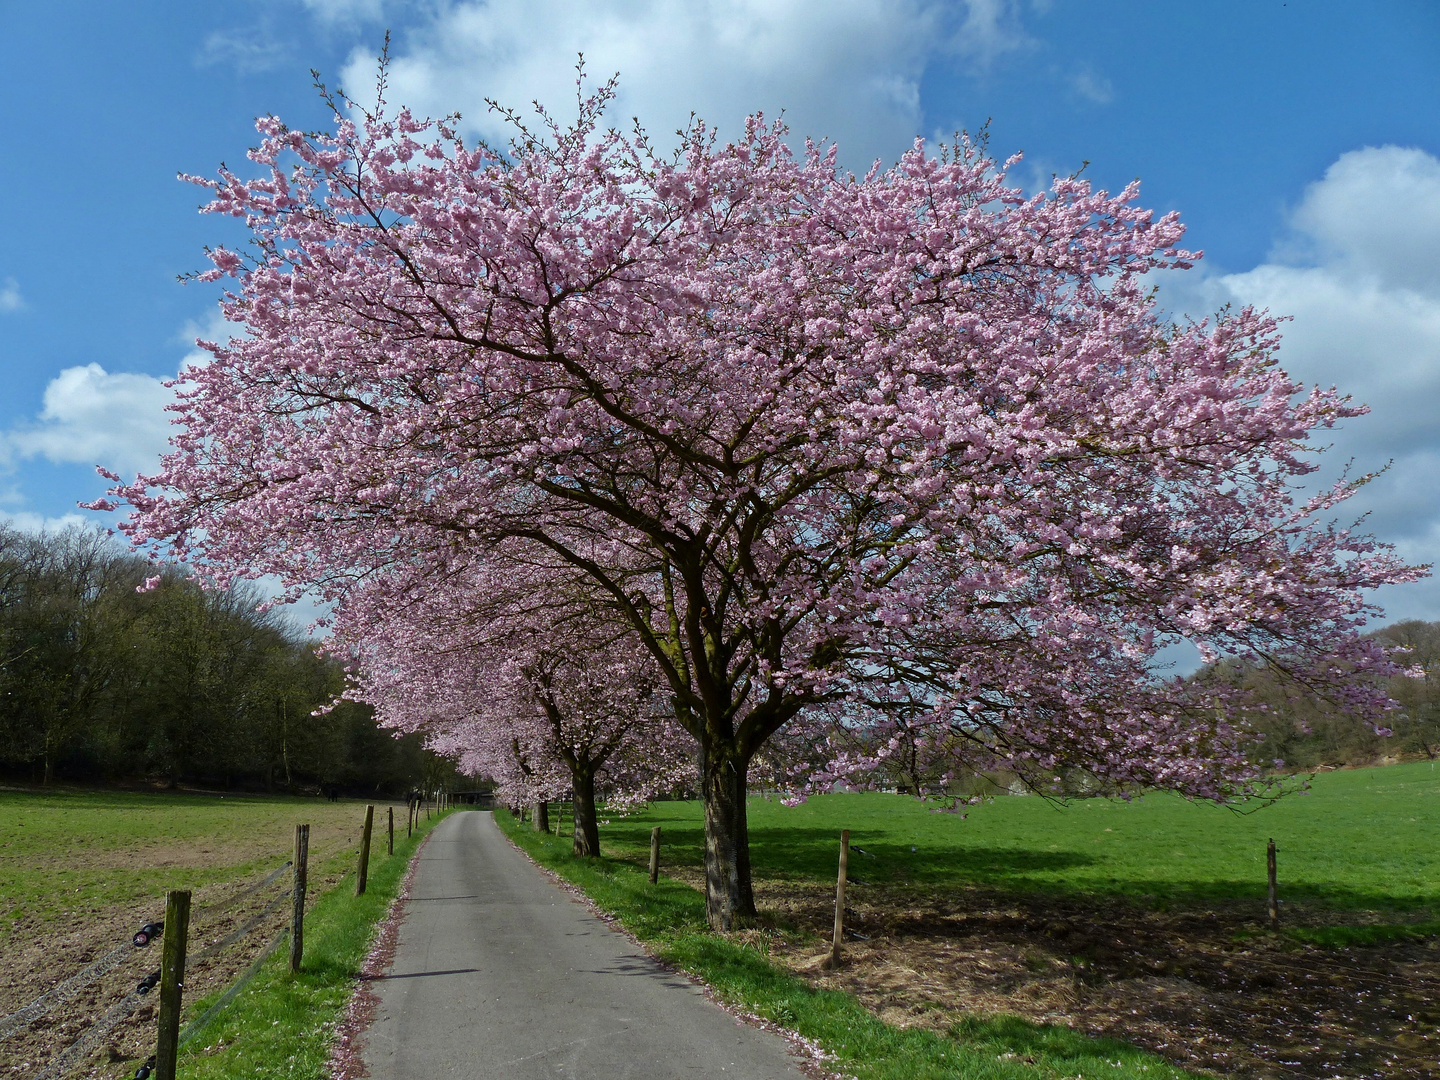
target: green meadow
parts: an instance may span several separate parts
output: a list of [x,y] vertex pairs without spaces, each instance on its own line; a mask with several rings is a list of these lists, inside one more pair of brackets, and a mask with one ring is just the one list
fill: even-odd
[[[918,886],[977,885],[1013,891],[1126,896],[1145,902],[1199,902],[1264,898],[1267,840],[1276,840],[1281,896],[1286,900],[1342,910],[1412,911],[1440,904],[1440,771],[1430,762],[1318,774],[1307,791],[1295,791],[1272,804],[1242,811],[1155,793],[1133,800],[1088,799],[1059,804],[1034,796],[1006,796],[950,814],[907,796],[861,793],[822,795],[794,808],[756,797],[748,803],[752,857],[756,878],[833,880],[840,829],[850,829],[852,843],[868,854],[851,859],[851,873],[869,883]],[[611,821],[601,832],[605,854],[638,862],[648,857],[650,828],[661,825],[666,865],[702,866],[703,820],[699,802],[653,803],[644,814]]]
[[[277,868],[291,856],[295,823],[311,822],[312,875],[326,876],[348,866],[358,849],[365,804],[298,797],[63,790],[55,791],[0,791],[0,945],[22,922],[31,932],[62,919],[71,923],[128,907],[148,916],[170,889],[193,889],[240,880]],[[384,806],[376,809],[383,824]]]

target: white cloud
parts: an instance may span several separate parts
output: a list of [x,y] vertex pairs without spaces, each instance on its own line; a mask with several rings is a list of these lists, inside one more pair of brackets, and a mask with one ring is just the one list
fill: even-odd
[[18,311],[25,307],[25,303],[21,295],[17,279],[10,277],[0,283],[0,313],[8,313]]
[[16,428],[3,435],[4,447],[12,458],[44,457],[52,462],[101,465],[123,472],[154,471],[167,446],[169,419],[164,407],[173,400],[173,392],[155,377],[136,373],[109,373],[97,363],[65,369],[46,386],[42,408],[36,422]]
[[1322,263],[1346,270],[1350,278],[1372,282],[1381,288],[1440,295],[1440,160],[1419,149],[1385,146],[1346,153],[1329,168],[1323,180],[1310,185],[1292,217],[1296,230],[1313,244]]
[[987,67],[1003,54],[1034,48],[1037,42],[1025,32],[1021,21],[1019,6],[1014,0],[966,0],[964,20],[952,38],[952,46],[957,53],[983,68]]
[[[1387,146],[1346,152],[1307,190],[1289,218],[1290,232],[1276,247],[1268,262],[1249,271],[1168,284],[1172,297],[1197,316],[1226,303],[1255,305],[1294,319],[1283,327],[1282,366],[1300,381],[1336,387],[1371,407],[1372,413],[1319,436],[1332,440],[1332,466],[1354,457],[1356,472],[1368,472],[1394,462],[1389,471],[1361,491],[1346,509],[1369,513],[1368,527],[1414,562],[1440,562],[1440,385],[1440,189],[1440,160],[1420,150]],[[1440,618],[1440,584],[1433,580],[1388,591],[1380,599],[1392,617]]]
[[1096,104],[1107,104],[1113,101],[1114,97],[1113,83],[1106,77],[1087,68],[1079,71],[1071,78],[1071,85],[1080,96]]
[[289,49],[272,35],[264,25],[215,31],[206,36],[196,62],[202,66],[227,65],[244,74],[257,74],[275,70],[287,64],[290,59]]
[[[562,118],[574,114],[576,54],[584,53],[588,72],[597,82],[620,73],[620,95],[611,115],[620,126],[636,115],[657,139],[685,125],[692,111],[732,136],[745,115],[758,110],[775,117],[783,110],[795,134],[837,138],[847,163],[861,168],[876,156],[893,160],[920,130],[919,82],[930,60],[950,56],[980,67],[998,55],[1026,46],[1014,0],[968,0],[960,6],[929,0],[621,0],[603,5],[589,0],[494,0],[441,5],[394,50],[387,99],[432,116],[460,110],[471,130],[501,141],[510,133],[483,103],[487,97],[521,110],[537,99]],[[343,72],[343,85],[364,104],[376,75],[374,55],[357,50]],[[316,11],[349,17],[373,9],[372,3],[305,0]]]
[[77,513],[71,513],[55,517],[48,517],[27,511],[8,511],[0,510],[0,523],[21,532],[55,534],[71,527],[93,527],[96,522]]
[[[167,452],[172,417],[165,408],[175,400],[174,391],[159,377],[133,372],[110,372],[95,362],[62,370],[46,386],[38,416],[0,433],[0,480],[13,473],[18,462],[39,457],[58,464],[100,465],[121,473],[155,473],[162,455]],[[195,345],[196,339],[226,342],[241,329],[214,308],[203,320],[186,322],[175,342],[190,347],[177,366],[181,370],[210,363],[211,355]],[[0,490],[0,504],[28,502],[22,490],[12,485]]]
[[384,0],[301,0],[302,6],[326,24],[339,24],[357,22],[372,22],[381,20],[384,16]]

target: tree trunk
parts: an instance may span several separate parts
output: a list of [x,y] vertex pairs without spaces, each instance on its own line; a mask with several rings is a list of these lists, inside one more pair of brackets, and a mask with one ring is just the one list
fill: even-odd
[[747,925],[756,915],[751,877],[746,800],[748,760],[740,761],[732,748],[702,747],[701,776],[705,810],[705,859],[707,920],[712,929],[730,931]]
[[573,821],[574,829],[573,854],[584,857],[597,857],[600,852],[593,771],[572,766],[573,806]]
[[549,829],[548,814],[548,803],[542,800],[537,800],[532,805],[532,824],[535,831],[548,833]]

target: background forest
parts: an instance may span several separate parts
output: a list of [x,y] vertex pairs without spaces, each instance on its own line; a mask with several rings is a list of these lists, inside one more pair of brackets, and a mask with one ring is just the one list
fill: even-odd
[[16,779],[88,781],[147,780],[254,789],[300,791],[332,786],[350,794],[398,793],[420,782],[450,779],[452,766],[423,750],[420,736],[398,738],[376,726],[369,707],[347,702],[318,717],[311,714],[343,687],[343,671],[335,661],[321,657],[283,617],[255,611],[260,598],[251,588],[206,592],[179,568],[166,567],[159,587],[143,594],[136,589],[155,569],[129,553],[102,531],[75,528],[54,534],[28,534],[0,527],[0,774]]
[[[453,779],[453,764],[425,751],[420,734],[398,738],[376,726],[369,707],[348,701],[320,716],[311,715],[344,686],[340,664],[316,655],[311,645],[280,615],[255,611],[259,598],[253,590],[205,591],[179,568],[165,567],[159,587],[143,594],[135,590],[154,569],[98,530],[75,529],[40,536],[0,527],[0,776],[44,782],[146,780],[252,789],[300,791],[332,786],[353,794],[403,791],[412,785]],[[1252,666],[1231,661],[1200,671],[1194,679],[1241,680],[1259,687],[1270,708],[1248,715],[1249,724],[1264,736],[1253,751],[1260,760],[1282,762],[1288,771],[1440,755],[1440,623],[1411,620],[1377,630],[1376,638],[1411,650],[1399,659],[1412,670],[1390,682],[1389,693],[1401,706],[1392,713],[1388,738],[1343,711]],[[919,777],[891,776],[903,789]]]
[[1408,669],[1407,674],[1388,680],[1387,693],[1399,705],[1387,716],[1389,735],[1377,734],[1370,726],[1296,685],[1282,685],[1272,674],[1244,661],[1226,661],[1197,673],[1195,678],[1237,681],[1256,688],[1267,705],[1267,711],[1246,714],[1251,727],[1265,736],[1254,751],[1260,760],[1279,760],[1287,770],[1309,771],[1318,767],[1377,764],[1404,758],[1435,758],[1440,752],[1440,623],[1408,619],[1377,630],[1370,635],[1383,643],[1406,651],[1396,654],[1395,660]]

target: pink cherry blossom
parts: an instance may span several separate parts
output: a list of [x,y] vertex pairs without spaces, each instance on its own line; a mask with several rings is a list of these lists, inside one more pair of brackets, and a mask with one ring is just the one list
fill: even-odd
[[[753,912],[744,801],[751,758],[801,714],[822,710],[869,734],[854,752],[878,755],[905,722],[958,769],[999,763],[1037,777],[1081,768],[1112,786],[1157,785],[1216,800],[1252,790],[1237,694],[1167,682],[1150,668],[1157,649],[1185,638],[1207,655],[1249,654],[1375,718],[1387,703],[1371,675],[1393,671],[1383,651],[1360,636],[1369,590],[1421,574],[1368,537],[1331,522],[1354,482],[1300,498],[1295,488],[1316,469],[1316,431],[1365,411],[1333,390],[1301,387],[1276,366],[1276,322],[1247,308],[1199,324],[1167,322],[1144,283],[1149,270],[1188,266],[1179,219],[1140,208],[1136,185],[1112,195],[1071,177],[1027,198],[973,142],[909,151],[896,166],[856,177],[839,170],[833,147],[789,151],[780,128],[755,117],[731,145],[696,123],[673,158],[603,126],[608,87],[584,103],[576,125],[520,129],[507,152],[469,144],[447,123],[384,115],[337,118],[333,134],[307,135],[266,117],[251,179],[222,169],[206,210],[245,221],[252,248],[214,251],[207,278],[234,282],[223,310],[248,332],[179,377],[173,446],[159,473],[113,489],[133,510],[123,527],[138,544],[204,561],[217,582],[269,573],[337,602],[337,621],[366,625],[367,586],[394,576],[417,583],[486,564],[529,565],[566,580],[623,625],[697,749],[706,813],[707,905],[712,925],[729,928]],[[509,651],[518,687],[528,660]]]
[[674,720],[656,668],[627,625],[614,621],[561,578],[536,573],[533,567],[485,565],[416,580],[397,571],[354,591],[342,611],[332,648],[348,654],[353,680],[351,695],[373,703],[380,723],[404,731],[424,731],[432,749],[458,758],[464,769],[498,780],[497,796],[511,806],[563,798],[574,799],[574,853],[599,854],[597,791],[604,794],[606,812],[624,813],[694,780],[695,743]]

